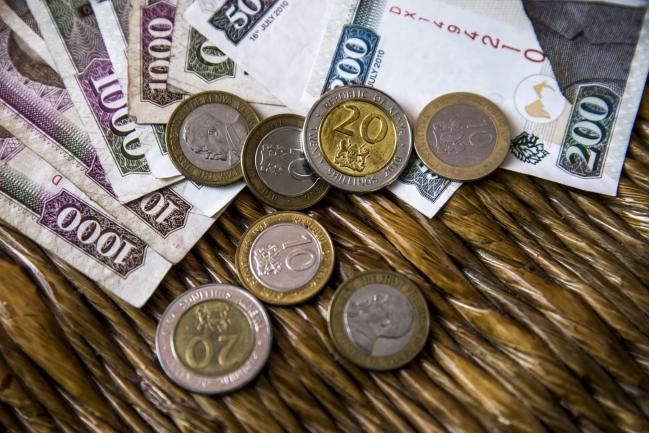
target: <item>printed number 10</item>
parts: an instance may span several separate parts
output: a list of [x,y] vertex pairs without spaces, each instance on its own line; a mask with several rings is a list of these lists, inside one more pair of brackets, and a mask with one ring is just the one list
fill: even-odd
[[238,0],[236,5],[232,4],[226,11],[226,15],[230,22],[236,30],[240,30],[248,25],[250,17],[261,11],[262,7],[261,0]]
[[288,269],[292,271],[305,271],[314,265],[316,261],[316,257],[312,250],[302,248],[298,248],[312,243],[312,241],[304,235],[300,235],[300,239],[289,241],[282,243],[283,250],[291,250],[285,259],[285,264]]

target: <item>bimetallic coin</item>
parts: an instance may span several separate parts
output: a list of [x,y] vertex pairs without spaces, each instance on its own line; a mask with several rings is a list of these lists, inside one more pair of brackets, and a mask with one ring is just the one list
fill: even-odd
[[324,94],[315,104],[306,117],[304,132],[304,153],[309,164],[320,177],[330,184],[344,190],[356,192],[364,192],[375,191],[392,183],[406,167],[412,148],[412,138],[411,129],[406,116],[402,109],[391,97],[376,89],[364,86],[344,86],[332,90]]
[[508,153],[511,136],[506,117],[496,105],[484,97],[469,93],[450,93],[435,99],[424,108],[416,123],[415,130],[415,150],[422,162],[436,174],[450,179],[463,181],[479,179],[491,173],[503,163]]
[[242,147],[250,130],[259,123],[259,118],[250,105],[239,97],[225,92],[210,91],[196,94],[184,100],[173,112],[166,129],[166,142],[171,160],[180,173],[186,177],[202,184],[216,186],[233,183],[242,177],[240,159]]
[[334,294],[329,308],[328,321],[330,335],[338,351],[346,358],[360,366],[374,370],[386,370],[399,367],[409,362],[419,353],[426,341],[429,327],[429,315],[425,299],[417,287],[407,278],[397,273],[384,271],[371,271],[361,273],[344,282]]
[[224,393],[241,387],[254,378],[263,367],[269,355],[272,344],[272,332],[269,318],[264,307],[254,296],[238,287],[222,284],[210,284],[184,293],[173,301],[164,312],[158,325],[156,336],[156,351],[163,370],[174,382],[190,391],[211,394]]
[[306,208],[313,205],[323,198],[330,186],[317,176],[306,161],[303,151],[302,140],[303,117],[291,114],[282,114],[267,118],[258,125],[250,132],[243,148],[241,158],[244,180],[254,195],[267,204],[278,209],[287,210],[297,210]]
[[255,295],[269,304],[286,305],[295,304],[309,299],[322,289],[332,273],[334,262],[334,253],[332,241],[325,229],[314,219],[298,212],[279,212],[263,217],[256,222],[244,233],[236,254],[236,265],[244,285]]

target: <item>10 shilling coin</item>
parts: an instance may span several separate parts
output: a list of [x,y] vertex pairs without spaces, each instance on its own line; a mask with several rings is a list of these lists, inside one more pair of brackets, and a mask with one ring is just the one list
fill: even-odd
[[332,273],[334,262],[334,253],[332,240],[324,228],[313,218],[297,212],[279,212],[263,217],[256,222],[244,233],[236,254],[236,265],[244,286],[260,299],[271,304],[288,305],[305,301],[319,292],[324,286]]
[[379,190],[395,181],[407,165],[412,147],[412,138],[411,129],[405,114],[399,105],[387,94],[368,86],[344,86],[332,90],[324,94],[315,104],[306,117],[304,132],[304,152],[310,165],[316,173],[328,183],[340,189],[355,192],[367,192]]
[[253,194],[267,204],[275,208],[285,210],[298,210],[312,206],[323,198],[329,189],[329,185],[317,176],[306,161],[303,151],[302,140],[303,117],[291,114],[280,114],[266,119],[259,124],[250,132],[243,148],[241,158],[244,180]]
[[177,297],[166,309],[159,322],[156,335],[156,350],[162,368],[171,379],[180,386],[194,392],[213,394],[223,393],[242,387],[256,376],[266,363],[272,346],[272,332],[269,318],[263,305],[249,293],[238,287],[222,284],[211,284],[196,288]]
[[425,298],[413,282],[398,273],[385,271],[368,271],[356,275],[343,283],[337,290],[333,297],[329,308],[328,321],[330,335],[337,349],[343,356],[361,367],[374,370],[386,370],[399,367],[409,362],[420,352],[426,341],[429,329],[429,316]]
[[241,150],[248,134],[259,122],[259,118],[248,103],[235,95],[226,92],[210,91],[196,94],[186,99],[174,110],[166,127],[166,142],[171,161],[182,175],[189,179],[205,185],[218,186],[229,184],[241,179],[242,175],[240,160]]
[[470,93],[451,93],[436,98],[425,107],[417,120],[415,128],[415,150],[422,162],[434,173],[450,179],[463,181],[479,179],[491,173],[503,163],[508,154],[511,135],[506,117],[494,103],[484,97]]

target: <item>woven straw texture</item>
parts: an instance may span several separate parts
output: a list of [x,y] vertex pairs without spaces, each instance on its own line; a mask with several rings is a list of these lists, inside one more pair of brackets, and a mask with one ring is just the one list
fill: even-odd
[[[110,298],[92,282],[14,231],[0,226],[0,421],[8,431],[59,432],[225,432],[229,433],[368,432],[441,432],[452,433],[523,432],[649,432],[649,98],[646,93],[637,119],[617,197],[595,195],[501,170],[481,182],[464,185],[432,221],[387,194],[350,195],[334,192],[309,212],[329,230],[336,247],[336,266],[329,285],[313,301],[292,308],[270,307],[275,340],[269,362],[258,378],[242,390],[220,397],[192,394],[172,384],[156,363],[154,339],[157,320],[172,299],[187,289],[213,281],[239,284],[233,256],[243,231],[260,216],[270,211],[244,191],[181,263],[173,268],[146,306],[139,310]],[[326,312],[335,288],[354,273],[368,269],[394,269],[410,277],[426,295],[431,313],[431,334],[422,354],[404,368],[378,374],[360,369],[337,356],[327,332]]]

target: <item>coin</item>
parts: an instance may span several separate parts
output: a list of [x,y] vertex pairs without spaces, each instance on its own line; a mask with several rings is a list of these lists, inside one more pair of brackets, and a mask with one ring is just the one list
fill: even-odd
[[325,196],[329,188],[328,184],[320,179],[313,171],[305,159],[302,147],[302,130],[304,121],[303,117],[291,114],[280,114],[266,119],[256,126],[250,133],[243,147],[241,159],[244,179],[252,193],[265,203],[278,209],[289,210],[297,210],[306,208],[315,204]]
[[249,131],[259,123],[259,118],[248,103],[235,95],[224,92],[210,91],[196,94],[186,99],[174,110],[166,127],[166,142],[171,161],[181,174],[189,179],[205,185],[217,186],[229,184],[241,179],[242,175],[240,160],[241,150]]
[[458,92],[443,95],[430,102],[423,110],[415,125],[415,150],[422,162],[434,173],[450,179],[463,181],[479,179],[491,173],[503,163],[508,154],[511,135],[506,117],[498,107],[488,99],[475,94]]
[[319,292],[324,286],[332,273],[334,262],[333,244],[326,230],[313,218],[298,212],[278,212],[266,216],[255,222],[244,234],[236,253],[236,265],[245,287],[262,300],[271,304],[282,305],[291,305],[307,300]]
[[306,118],[304,132],[304,153],[309,164],[320,177],[330,184],[341,189],[354,192],[366,192],[375,191],[392,183],[406,167],[412,148],[412,138],[411,129],[405,114],[399,105],[385,93],[367,86],[346,86],[336,88],[324,94],[311,109]]
[[386,370],[399,367],[409,362],[420,352],[427,339],[429,324],[429,316],[425,299],[415,284],[405,277],[395,272],[381,271],[369,271],[358,274],[346,281],[338,288],[331,301],[328,314],[329,333],[338,351],[346,358],[364,368],[375,370]]
[[163,369],[174,382],[190,391],[211,394],[224,393],[241,387],[250,381],[260,372],[269,356],[272,344],[272,333],[269,317],[263,305],[249,293],[240,288],[224,284],[210,284],[185,292],[174,300],[164,312],[158,325],[156,336],[156,352]]

